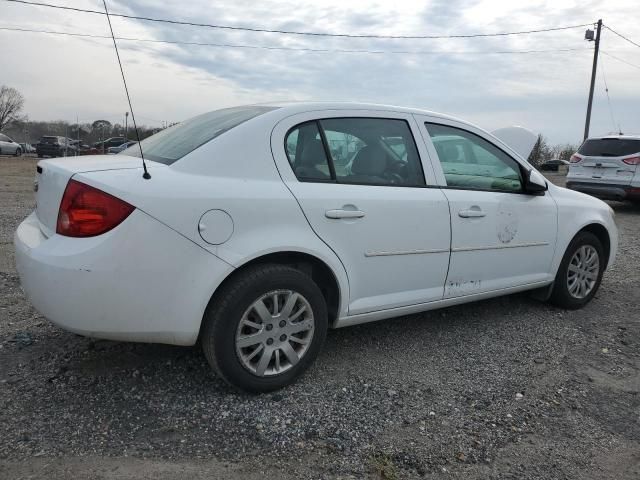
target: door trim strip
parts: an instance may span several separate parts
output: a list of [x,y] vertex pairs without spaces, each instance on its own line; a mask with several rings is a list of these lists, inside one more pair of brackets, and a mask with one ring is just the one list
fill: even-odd
[[463,252],[483,250],[505,249],[510,248],[535,247],[536,246],[547,246],[550,244],[547,242],[531,242],[529,243],[510,244],[498,245],[487,246],[471,247],[460,247],[452,248],[452,252]]
[[445,249],[418,250],[391,251],[367,251],[364,253],[365,257],[391,256],[404,255],[432,254],[439,253],[444,253],[449,252],[449,248]]

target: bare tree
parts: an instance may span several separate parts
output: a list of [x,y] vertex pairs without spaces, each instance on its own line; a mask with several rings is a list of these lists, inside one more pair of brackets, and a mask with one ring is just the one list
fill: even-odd
[[545,138],[542,134],[538,134],[538,139],[535,144],[529,156],[528,160],[532,165],[537,166],[547,160],[551,157],[551,150]]
[[14,120],[15,120],[22,109],[24,104],[24,98],[20,92],[14,88],[3,85],[0,88],[0,131]]

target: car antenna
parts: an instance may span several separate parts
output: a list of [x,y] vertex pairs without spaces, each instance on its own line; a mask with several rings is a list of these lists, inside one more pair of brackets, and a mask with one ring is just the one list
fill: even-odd
[[120,58],[116,40],[114,34],[110,19],[109,13],[106,4],[106,0],[103,0],[103,3],[111,34],[119,65],[130,110],[140,152],[142,161],[143,171],[144,169],[143,178],[150,180],[151,176],[148,172],[144,156],[139,133],[136,122],[127,86],[124,72]]

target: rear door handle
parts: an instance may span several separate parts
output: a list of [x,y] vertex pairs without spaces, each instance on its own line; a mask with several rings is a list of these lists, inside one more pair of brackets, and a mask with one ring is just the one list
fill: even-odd
[[471,207],[470,209],[462,210],[461,209],[458,213],[459,217],[466,218],[474,218],[485,217],[486,215],[487,214],[478,207]]
[[344,219],[357,218],[361,218],[365,216],[365,212],[358,210],[351,210],[338,209],[334,210],[329,210],[325,212],[325,217],[332,219]]

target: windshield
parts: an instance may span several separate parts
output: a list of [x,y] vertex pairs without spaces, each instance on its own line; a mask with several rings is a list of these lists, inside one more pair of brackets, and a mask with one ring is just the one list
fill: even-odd
[[630,155],[640,152],[640,140],[635,139],[613,138],[605,138],[603,139],[590,139],[585,141],[578,151],[579,154],[586,156],[592,156],[615,157]]
[[[278,107],[256,106],[246,106],[218,110],[197,116],[161,131],[148,138],[142,140],[141,145],[145,158],[154,161],[169,165],[206,143],[242,123],[262,114],[276,109]],[[121,154],[140,157],[140,149],[138,145],[132,145]]]

